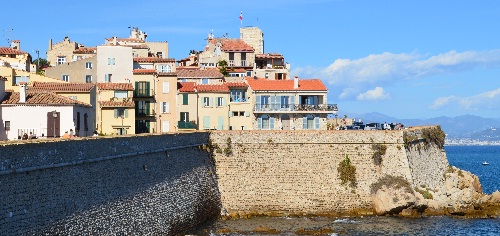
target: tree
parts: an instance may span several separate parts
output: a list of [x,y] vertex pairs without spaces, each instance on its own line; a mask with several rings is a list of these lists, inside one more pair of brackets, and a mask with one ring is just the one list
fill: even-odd
[[32,60],[32,64],[36,64],[38,66],[37,70],[37,74],[43,74],[43,72],[42,68],[46,68],[50,66],[50,65],[49,61],[43,58],[39,58],[37,59],[33,61]]
[[218,62],[219,70],[224,76],[228,76],[229,75],[227,69],[228,64],[226,60],[221,60]]

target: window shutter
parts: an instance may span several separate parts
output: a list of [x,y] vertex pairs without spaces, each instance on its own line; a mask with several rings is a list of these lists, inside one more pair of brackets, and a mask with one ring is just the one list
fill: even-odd
[[125,118],[128,118],[128,109],[125,108],[124,110]]
[[295,96],[291,95],[293,96],[290,96],[290,109],[291,111],[295,110]]
[[258,118],[258,130],[261,130],[262,128],[262,118],[260,118],[262,117]]
[[226,106],[226,100],[223,96],[222,101],[222,106]]
[[256,109],[254,109],[258,111],[261,110],[261,96],[256,96]]
[[114,118],[117,118],[118,116],[118,109],[114,109]]
[[209,127],[210,129],[210,117],[208,116],[204,116],[203,123],[203,127],[208,129]]
[[153,95],[152,94],[151,92],[150,94],[150,83],[148,82],[146,82],[146,91],[145,91],[147,96]]
[[186,94],[182,94],[183,96],[183,105],[188,105],[188,94],[184,93]]
[[170,113],[169,108],[169,103],[167,102],[165,102],[165,106],[166,110],[165,108],[165,113]]
[[270,130],[273,130],[274,129],[274,125],[275,121],[274,117],[271,117],[270,120]]
[[245,117],[249,117],[250,115],[251,114],[247,111],[245,111]]
[[167,94],[168,92],[169,94],[169,82],[163,82],[163,93]]
[[320,121],[319,117],[316,117],[314,118],[315,122],[315,129],[318,130],[320,126],[320,122],[318,121]]
[[307,117],[303,117],[303,129],[306,130],[307,128]]
[[228,116],[231,117],[232,117],[232,111],[229,111],[229,112]]

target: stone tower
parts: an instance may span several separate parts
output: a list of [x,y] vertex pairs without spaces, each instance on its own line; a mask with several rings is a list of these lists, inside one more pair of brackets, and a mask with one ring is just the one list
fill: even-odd
[[241,27],[240,30],[240,39],[241,39],[255,49],[255,54],[263,54],[264,52],[264,35],[261,29],[257,27]]

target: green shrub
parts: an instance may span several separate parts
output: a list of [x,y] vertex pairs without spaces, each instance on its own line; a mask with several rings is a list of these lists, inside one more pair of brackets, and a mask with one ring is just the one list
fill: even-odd
[[356,167],[352,165],[348,156],[347,154],[344,159],[339,164],[337,169],[338,171],[340,180],[342,185],[349,183],[349,186],[354,188],[357,186],[356,175]]
[[384,186],[390,187],[394,188],[394,189],[405,188],[407,192],[412,192],[411,189],[410,184],[407,180],[400,176],[384,175],[386,176],[381,177],[377,182],[373,183],[370,187],[371,193],[374,194],[380,189]]
[[425,199],[433,199],[433,195],[427,190],[423,190],[416,187],[415,186],[415,191],[420,193],[421,194],[422,194]]
[[375,151],[372,156],[373,160],[375,165],[381,165],[382,161],[382,156],[385,155],[387,148],[388,147],[384,144],[373,144],[372,147],[373,151],[374,149]]
[[422,138],[424,141],[426,145],[430,145],[432,142],[440,148],[444,147],[445,138],[446,134],[442,130],[440,126],[435,127],[423,129],[422,132]]

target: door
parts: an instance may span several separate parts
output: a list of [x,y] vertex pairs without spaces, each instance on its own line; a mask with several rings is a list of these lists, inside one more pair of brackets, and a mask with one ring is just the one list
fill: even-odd
[[162,121],[162,132],[168,132],[170,131],[169,126],[169,121]]
[[53,137],[51,138],[60,137],[60,112],[53,111],[47,113],[47,137]]
[[281,119],[282,127],[283,130],[290,130],[290,119],[288,115],[282,115]]

